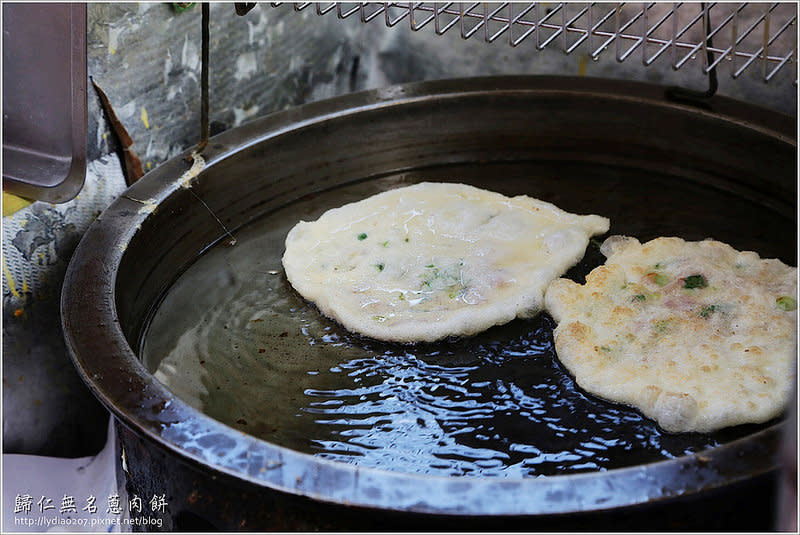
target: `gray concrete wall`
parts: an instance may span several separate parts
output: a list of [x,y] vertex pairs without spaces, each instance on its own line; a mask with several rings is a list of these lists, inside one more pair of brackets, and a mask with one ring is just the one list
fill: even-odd
[[[269,112],[348,92],[405,82],[454,77],[505,74],[560,74],[632,79],[704,89],[708,83],[699,58],[676,72],[669,66],[669,54],[665,54],[652,66],[644,69],[638,53],[618,64],[612,51],[591,62],[584,47],[569,55],[552,47],[536,52],[532,38],[512,49],[504,38],[488,45],[480,35],[462,41],[457,26],[442,36],[435,36],[432,23],[419,32],[412,32],[405,21],[394,28],[386,28],[381,17],[365,25],[354,17],[339,21],[334,13],[317,17],[311,8],[296,13],[290,4],[274,8],[263,2],[243,18],[236,15],[232,4],[211,4],[211,117],[218,129],[233,127]],[[89,72],[102,85],[135,141],[134,148],[148,169],[192,145],[198,134],[200,57],[200,7],[178,14],[166,3],[150,4],[89,4],[88,9],[89,31]],[[768,85],[759,80],[760,68],[753,68],[741,78],[733,81],[724,61],[720,73],[720,93],[792,114],[796,110],[796,88],[790,84],[794,69],[790,66]],[[109,150],[105,125],[99,119],[96,99],[90,99],[90,160]]]

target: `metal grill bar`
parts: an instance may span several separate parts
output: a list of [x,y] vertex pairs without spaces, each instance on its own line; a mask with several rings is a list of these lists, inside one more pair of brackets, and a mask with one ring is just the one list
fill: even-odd
[[321,3],[317,2],[315,6],[317,15],[322,15],[327,13],[334,9],[336,7],[336,3],[329,3],[329,5],[323,8]]
[[436,35],[442,35],[453,26],[460,21],[460,18],[453,18],[448,24],[441,28],[440,21],[440,15],[446,11],[452,3],[451,3],[447,3],[444,7],[435,9],[434,11],[435,21]]
[[737,42],[736,30],[737,26],[737,21],[739,14],[744,8],[746,4],[740,4],[740,6],[730,14],[728,18],[716,29],[711,33],[715,34],[724,27],[727,22],[732,22],[733,34],[732,32],[731,40],[732,44],[721,53],[710,65],[706,67],[705,72],[707,73],[721,62],[725,57],[729,57],[728,55],[734,48]]
[[509,33],[510,37],[509,46],[515,47],[525,39],[527,38],[529,34],[537,29],[537,25],[534,25],[525,30],[526,31],[515,40],[513,36],[513,29],[515,24],[523,17],[535,8],[535,4],[528,4],[519,14],[512,18],[514,6],[514,4],[509,2],[509,10],[511,22],[509,24],[510,29]]
[[[765,81],[769,81],[775,73],[768,77],[766,70],[768,61],[772,57],[768,55],[769,47],[782,33],[787,28],[794,23],[795,17],[793,17],[783,25],[783,27],[770,38],[769,36],[770,20],[770,15],[778,4],[773,4],[764,14],[759,20],[764,21],[763,40],[763,45],[753,54],[749,58],[740,68],[733,73],[733,77],[736,78],[759,57],[763,60]],[[779,64],[784,63],[782,58],[778,58]]]
[[338,19],[342,19],[347,17],[359,10],[359,6],[357,5],[351,8],[349,11],[343,12],[343,7],[342,3],[336,3],[337,15]]
[[506,22],[499,30],[492,34],[490,31],[489,21],[501,10],[507,8],[510,4],[506,2],[497,7],[491,14],[488,13],[489,5],[484,2],[484,7],[485,19],[484,23],[485,33],[485,41],[490,43],[494,41],[510,28],[510,23]]
[[[706,51],[708,38],[712,38],[727,24],[733,19],[734,15],[732,12],[725,20],[723,23],[709,33],[707,37],[697,44],[681,59],[676,68],[679,68],[702,48],[704,53]],[[705,10],[700,13],[705,25],[705,20],[708,16],[711,6],[707,6]],[[704,71],[709,72],[712,66],[708,66]],[[719,55],[724,56],[726,52],[722,51]]]
[[[567,51],[567,53],[571,53],[581,44],[585,41],[588,43],[589,49],[592,49],[592,37],[599,34],[598,29],[610,19],[614,15],[616,11],[613,9],[609,11],[599,19],[596,23],[592,24],[593,19],[592,14],[592,6],[595,4],[591,4],[588,11],[589,15],[588,19],[591,30],[586,32],[577,40],[573,44]],[[616,33],[591,55],[593,58],[597,58],[608,42],[616,37]]]
[[384,5],[385,25],[388,27],[392,27],[401,22],[404,18],[410,14],[410,9],[401,12],[399,16],[393,19],[390,12],[392,8],[398,8],[402,6],[397,6],[393,3],[385,2]]
[[[589,11],[591,4],[589,4],[581,10],[578,14],[573,17],[567,22],[565,24],[565,30],[570,27],[573,26],[576,21]],[[571,53],[574,49],[574,47],[567,47],[567,39],[568,31],[562,31],[563,39],[563,48],[565,53],[567,54]],[[580,44],[589,32],[587,29],[582,37],[578,39],[577,43]],[[562,20],[566,15],[566,10],[562,8]]]
[[364,4],[359,5],[360,11],[360,21],[366,23],[381,15],[384,12],[379,8],[374,10],[372,13],[368,14],[366,12],[366,5]]
[[[650,35],[660,28],[671,16],[677,24],[677,16],[676,11],[680,4],[675,4],[671,10],[652,26],[651,30],[648,32],[648,36]],[[651,65],[655,60],[675,42],[674,38],[663,44],[650,58],[643,60],[644,65],[647,66]]]
[[[338,18],[346,18],[358,12],[362,22],[370,22],[382,14],[386,26],[393,27],[408,16],[410,28],[416,32],[433,21],[436,34],[442,35],[458,24],[461,37],[468,40],[482,29],[484,42],[492,43],[508,31],[510,46],[516,47],[532,36],[538,50],[544,49],[560,37],[563,52],[570,55],[584,45],[594,60],[614,45],[617,62],[625,61],[641,45],[643,65],[650,66],[668,50],[672,50],[672,67],[678,70],[695,58],[699,52],[709,51],[715,59],[709,63],[703,60],[702,71],[708,73],[726,58],[731,60],[731,77],[737,78],[760,59],[763,79],[768,83],[785,65],[793,65],[797,71],[797,5],[789,2],[770,3],[762,12],[752,3],[710,3],[702,10],[698,4],[678,2],[668,5],[660,3],[585,3],[581,5],[558,3],[545,10],[542,3],[517,4],[506,2],[473,3],[451,2],[369,2],[365,3],[319,2],[294,3],[295,11],[301,11],[313,5],[318,16],[335,10]],[[714,22],[710,35],[705,35],[704,27],[707,17]],[[757,29],[761,30],[762,40],[748,39]],[[605,27],[613,17],[615,23],[612,31]],[[576,15],[567,14],[567,6],[578,10]],[[672,32],[663,29],[671,17]],[[714,37],[716,47],[708,45],[708,37]],[[570,44],[569,35],[576,35],[577,39]],[[284,2],[272,2],[273,7],[281,6]],[[630,43],[624,50],[623,43]]]
[[410,11],[410,26],[413,31],[417,31],[426,25],[430,22],[435,18],[435,13],[430,15],[419,23],[416,20],[414,5],[415,4],[411,4]]
[[465,30],[465,20],[474,16],[471,11],[473,10],[481,5],[480,3],[473,3],[464,13],[463,8],[463,3],[459,3],[460,9],[461,9],[460,16],[460,22],[461,36],[464,40],[470,37],[481,27],[484,22],[485,21],[481,18],[471,30]]
[[[620,32],[619,29],[619,11],[621,8],[621,4],[617,4],[617,7],[610,11],[608,16],[615,15],[615,20],[617,24],[615,33],[610,37],[605,40],[595,51],[591,53],[591,57],[595,60],[598,59],[601,52],[606,50],[611,43],[613,41],[618,38]],[[589,48],[591,49],[591,45]]]
[[[636,42],[625,52],[621,54],[618,53],[616,58],[618,62],[622,62],[642,43],[646,36],[631,36]],[[628,22],[622,29],[623,31],[636,22],[640,18],[644,16],[649,6],[643,5],[641,10],[632,18]],[[620,33],[619,32],[618,39],[625,38],[626,34]],[[644,25],[646,28],[646,20]],[[618,47],[617,46],[619,52],[619,45]]]
[[[546,14],[544,18],[542,18],[538,26],[542,28],[548,28],[557,30],[544,42],[540,44],[537,41],[537,48],[540,50],[544,49],[549,43],[565,30],[565,24],[557,25],[546,23],[547,19],[552,15],[560,11],[562,12],[562,24],[564,21],[564,4],[559,4],[557,8],[553,9],[550,13]],[[520,21],[520,24],[525,24],[525,21]]]

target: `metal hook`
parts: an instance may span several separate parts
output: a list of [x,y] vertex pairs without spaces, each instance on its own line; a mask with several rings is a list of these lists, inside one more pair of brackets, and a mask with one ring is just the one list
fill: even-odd
[[665,92],[665,96],[669,99],[707,107],[705,101],[714,96],[718,88],[718,83],[716,67],[712,50],[713,44],[711,34],[711,30],[710,9],[706,3],[700,3],[701,7],[704,11],[705,27],[705,39],[706,65],[713,65],[708,74],[709,78],[709,88],[705,91],[693,90],[681,87],[675,86],[668,87]]
[[200,154],[207,146],[210,135],[209,116],[209,63],[210,33],[209,29],[210,23],[210,9],[208,1],[201,4],[202,8],[202,19],[201,23],[202,27],[201,74],[201,114],[200,112],[201,132],[200,141],[195,149],[192,153]]
[[244,16],[250,11],[257,5],[255,2],[235,2],[234,5],[236,14],[240,16]]

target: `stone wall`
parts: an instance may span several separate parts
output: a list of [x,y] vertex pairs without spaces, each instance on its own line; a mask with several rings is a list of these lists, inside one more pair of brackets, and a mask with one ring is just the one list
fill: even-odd
[[[456,27],[442,36],[436,36],[431,25],[418,32],[411,32],[406,22],[387,29],[380,18],[363,25],[356,16],[339,21],[334,13],[318,16],[309,8],[296,13],[289,4],[275,8],[263,2],[242,18],[236,15],[232,4],[211,4],[210,101],[215,130],[225,129],[270,112],[335,95],[398,83],[442,78],[504,74],[563,74],[632,79],[697,88],[708,87],[699,58],[676,72],[669,66],[669,54],[665,54],[652,66],[644,69],[637,53],[623,63],[616,62],[612,51],[592,62],[583,48],[568,56],[553,46],[537,52],[531,38],[514,49],[502,38],[488,45],[479,34],[463,41]],[[167,4],[88,4],[89,43],[89,72],[108,94],[122,122],[129,129],[146,170],[194,144],[199,133],[200,6],[178,14]],[[720,93],[793,114],[796,108],[796,89],[790,84],[793,68],[787,67],[768,85],[759,80],[760,68],[754,66],[741,78],[733,81],[723,63],[720,68]],[[89,150],[90,160],[109,150],[107,131],[99,116],[96,99],[90,98]]]

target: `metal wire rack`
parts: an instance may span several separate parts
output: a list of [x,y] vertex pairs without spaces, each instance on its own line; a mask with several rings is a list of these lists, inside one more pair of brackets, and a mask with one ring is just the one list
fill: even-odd
[[[339,19],[357,16],[363,23],[381,19],[388,28],[405,22],[414,32],[429,26],[439,36],[457,27],[463,40],[480,35],[486,43],[504,40],[513,48],[527,42],[537,49],[560,48],[566,55],[581,50],[593,59],[612,52],[619,63],[638,56],[644,66],[668,59],[673,69],[678,70],[699,58],[703,72],[707,74],[726,63],[732,78],[738,78],[746,71],[760,67],[760,76],[768,83],[787,65],[794,66],[792,81],[797,86],[797,4],[793,2],[746,3],[618,3],[414,2],[305,2],[292,4],[297,12],[312,7],[318,16],[334,12]],[[282,6],[284,2],[272,2],[273,7]]]

